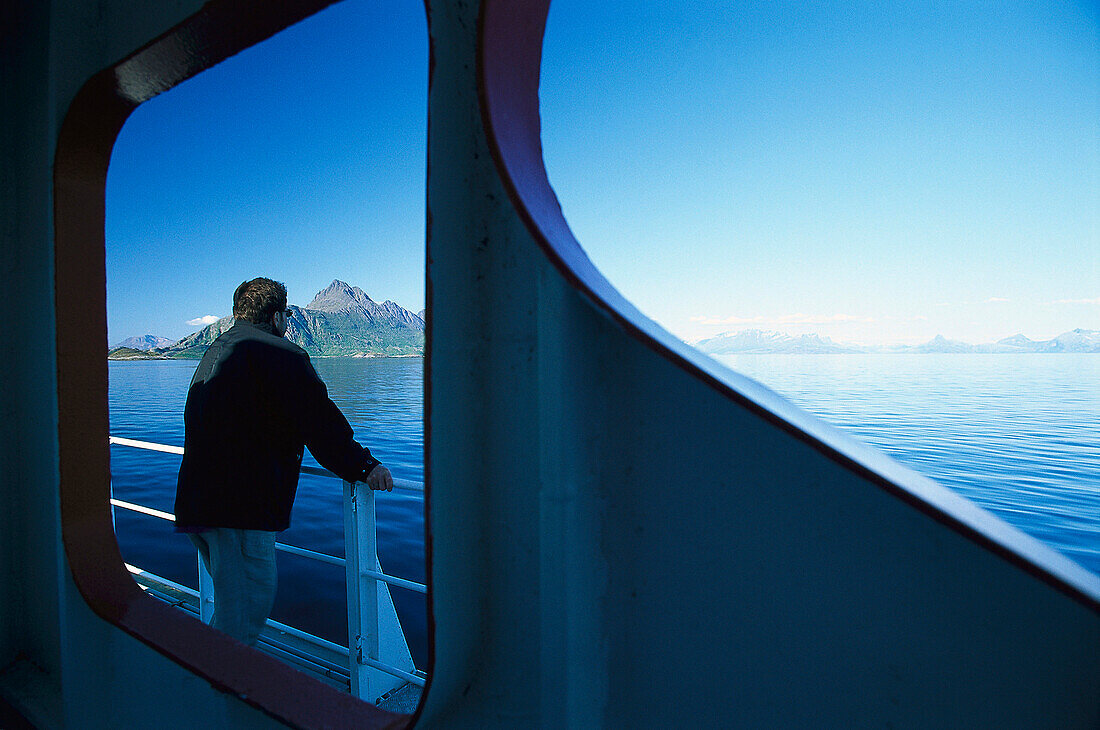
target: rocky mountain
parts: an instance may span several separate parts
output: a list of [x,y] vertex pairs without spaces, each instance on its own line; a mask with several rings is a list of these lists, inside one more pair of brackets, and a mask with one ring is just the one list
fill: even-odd
[[357,287],[353,287],[342,281],[334,280],[329,286],[319,292],[305,309],[311,311],[323,312],[338,315],[350,315],[374,324],[401,327],[424,331],[424,322],[422,316],[413,313],[388,300],[380,304],[373,301],[367,294]]
[[813,334],[794,336],[779,332],[751,329],[727,333],[695,342],[697,348],[710,354],[782,353],[789,354],[871,353],[939,354],[952,353],[1100,353],[1100,330],[1075,329],[1050,340],[1036,341],[1019,334],[992,343],[973,345],[938,335],[928,342],[913,346],[864,346],[835,342],[829,338]]
[[337,313],[342,312],[358,312],[371,317],[378,311],[379,307],[364,291],[357,287],[353,287],[339,280],[334,280],[330,285],[317,293],[306,308],[312,310]]
[[130,337],[115,345],[112,349],[121,348],[127,348],[135,350],[146,351],[162,348],[172,344],[172,340],[150,334],[145,335]]
[[[336,280],[319,292],[305,308],[290,304],[291,314],[286,337],[305,349],[312,356],[398,356],[419,355],[423,353],[425,324],[421,317],[388,300],[380,304],[371,299],[365,292],[342,281]],[[158,351],[170,357],[183,358],[199,358],[214,340],[233,325],[232,317],[224,317],[217,322]]]

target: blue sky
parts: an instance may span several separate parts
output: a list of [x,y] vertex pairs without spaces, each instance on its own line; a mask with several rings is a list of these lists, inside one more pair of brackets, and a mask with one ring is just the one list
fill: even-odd
[[[554,0],[548,24],[541,89],[545,158],[567,218],[594,262],[641,310],[686,340],[752,327],[869,343],[918,342],[940,334],[977,343],[1021,333],[1041,340],[1075,327],[1100,329],[1100,20],[1092,3],[679,3]],[[116,144],[108,179],[107,237],[109,342],[145,332],[176,338],[198,329],[187,321],[228,314],[231,291],[244,278],[263,274],[287,282],[292,303],[303,304],[336,277],[416,311],[423,307],[427,38],[422,3],[347,0],[138,108]]]
[[146,332],[175,339],[198,329],[187,321],[230,314],[232,292],[242,280],[265,275],[287,283],[290,303],[303,305],[336,277],[360,287],[378,301],[389,299],[415,312],[423,308],[427,81],[428,46],[423,4],[351,1],[332,7],[140,106],[127,122],[115,146],[108,175],[106,227],[109,343]]

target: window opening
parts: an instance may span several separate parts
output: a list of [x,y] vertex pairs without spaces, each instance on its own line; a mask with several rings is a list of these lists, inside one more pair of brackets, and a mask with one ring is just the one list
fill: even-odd
[[641,3],[629,9],[556,0],[549,12],[540,85],[543,146],[547,169],[573,231],[596,265],[639,308],[686,342],[955,490],[1100,574],[1099,521],[1100,440],[1092,426],[1100,415],[1100,220],[1095,173],[1100,167],[1100,42],[1087,9],[813,5]]
[[[386,691],[385,708],[403,712],[415,711],[427,666],[423,493],[424,203],[427,35],[423,9],[415,4],[384,8],[352,1],[329,8],[142,104],[131,114],[114,146],[107,178],[106,241],[112,494],[116,532],[123,557],[140,585],[150,593],[207,614],[191,592],[210,593],[200,582],[195,549],[170,523],[184,437],[183,411],[193,373],[206,347],[232,324],[232,295],[239,283],[261,275],[286,284],[291,312],[286,337],[303,348],[360,442],[393,473],[398,487],[391,493],[372,493],[361,484],[355,498],[306,451],[290,528],[278,535],[278,589],[269,626],[258,648],[338,688],[351,689],[364,652],[369,665],[373,650],[348,629],[378,613],[382,664],[389,644],[406,643],[411,664],[390,665],[401,681],[371,681],[358,694],[370,702]],[[365,605],[348,607],[349,588],[345,569],[346,521],[373,528],[362,515],[376,512],[377,534],[360,534],[363,561],[376,543],[382,572],[398,579],[380,583],[378,608],[366,604],[375,581],[361,583]],[[384,615],[391,596],[399,625]]]

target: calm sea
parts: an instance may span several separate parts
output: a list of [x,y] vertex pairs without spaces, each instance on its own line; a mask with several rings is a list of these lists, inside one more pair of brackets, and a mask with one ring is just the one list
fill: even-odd
[[[892,455],[895,459],[954,489],[1100,575],[1100,357],[1093,355],[1031,355],[745,355],[718,357],[725,364],[764,383],[802,407]],[[351,421],[358,439],[390,467],[396,477],[422,481],[422,362],[419,358],[385,359],[314,359],[334,399]],[[179,361],[110,362],[110,413],[112,435],[183,446],[183,403],[196,362]],[[346,643],[345,585],[342,569],[280,552],[280,586],[273,617],[339,643]],[[125,561],[194,588],[197,583],[195,554],[186,538],[173,534],[168,522],[116,509],[116,527]],[[419,494],[397,492],[378,495],[379,558],[388,573],[424,582],[423,503]],[[335,555],[343,555],[341,482],[303,475],[290,529],[281,541]],[[171,512],[179,457],[115,446],[111,450],[115,497]],[[422,595],[394,588],[393,597],[418,667],[426,666],[426,605]]]

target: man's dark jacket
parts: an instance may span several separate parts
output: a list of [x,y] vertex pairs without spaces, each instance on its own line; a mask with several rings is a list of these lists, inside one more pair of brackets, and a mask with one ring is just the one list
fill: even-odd
[[304,445],[320,464],[347,481],[362,481],[377,462],[367,450],[354,441],[352,428],[331,399],[303,349],[259,326],[238,322],[211,344],[201,360],[192,379],[185,408],[185,452],[178,478],[175,508],[177,530],[192,531],[196,528],[219,527],[280,531],[289,527],[291,510],[297,486]]

